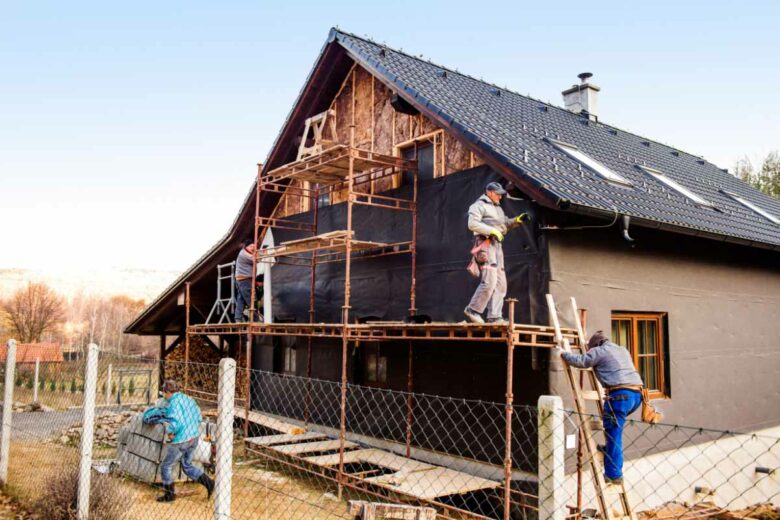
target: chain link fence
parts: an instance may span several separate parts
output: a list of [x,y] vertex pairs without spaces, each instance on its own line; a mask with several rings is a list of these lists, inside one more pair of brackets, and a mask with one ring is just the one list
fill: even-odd
[[[518,519],[603,517],[579,431],[580,420],[595,420],[563,409],[559,398],[554,407],[525,406],[425,395],[247,369],[226,358],[219,364],[158,362],[95,353],[93,365],[84,360],[38,370],[38,412],[27,408],[33,396],[27,382],[31,373],[25,366],[14,375],[9,449],[6,488],[28,509],[45,518],[91,517],[111,520],[121,518],[352,519],[369,502],[408,508],[406,514],[425,514],[432,507],[440,519]],[[780,499],[780,436],[769,431],[747,434],[628,421],[624,433],[625,483],[636,516],[659,519],[720,517],[724,520],[777,518]],[[182,385],[163,402],[156,403],[162,374]],[[597,442],[605,442],[603,432],[596,432]]]

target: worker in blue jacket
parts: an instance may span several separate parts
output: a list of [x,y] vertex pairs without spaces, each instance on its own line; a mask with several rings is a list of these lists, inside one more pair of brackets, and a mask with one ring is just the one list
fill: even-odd
[[[200,408],[192,398],[179,391],[178,384],[174,381],[168,380],[163,383],[162,392],[165,402],[164,406],[148,410],[144,415],[144,422],[151,422],[162,421],[166,426],[166,435],[169,442],[165,447],[163,460],[160,469],[164,493],[156,500],[160,502],[171,502],[175,500],[174,482],[172,472],[173,466],[180,461],[182,469],[187,476],[205,486],[209,499],[214,489],[214,482],[206,473],[192,464],[193,456],[199,441],[200,433],[200,426],[202,419]],[[159,412],[163,411],[161,418]]]

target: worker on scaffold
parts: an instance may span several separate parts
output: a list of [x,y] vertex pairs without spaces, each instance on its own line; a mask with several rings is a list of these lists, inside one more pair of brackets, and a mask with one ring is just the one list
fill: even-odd
[[[237,323],[248,321],[243,313],[247,307],[251,310],[252,303],[251,296],[253,278],[253,269],[254,257],[257,251],[255,243],[252,239],[245,239],[235,261],[235,297],[234,320]],[[263,284],[260,280],[264,273],[266,266],[264,262],[258,262],[254,282],[257,285],[256,290],[256,301],[260,301],[262,297]],[[255,310],[255,322],[262,321],[260,314]]]
[[508,231],[522,225],[528,218],[526,213],[512,218],[506,217],[500,205],[501,199],[508,192],[497,182],[491,182],[486,185],[484,194],[468,208],[468,229],[475,235],[475,258],[480,270],[480,282],[464,312],[469,321],[476,323],[485,323],[481,315],[487,310],[487,322],[495,324],[506,324],[507,322],[503,317],[503,305],[507,290],[507,284],[502,243]]

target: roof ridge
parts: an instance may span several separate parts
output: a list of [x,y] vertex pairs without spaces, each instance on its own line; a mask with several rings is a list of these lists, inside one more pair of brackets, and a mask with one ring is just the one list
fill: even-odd
[[[506,86],[501,86],[441,64],[415,56],[409,53],[386,44],[377,42],[366,36],[360,36],[337,27],[331,29],[340,34],[366,42],[373,45],[379,46],[414,60],[434,66],[441,69],[481,83],[488,86],[497,88],[509,93],[515,95],[540,103],[553,108],[573,117],[579,117],[579,115],[572,112],[561,106],[553,104],[549,101],[545,101],[528,94],[523,94]],[[707,163],[720,169],[718,165],[708,160],[699,154],[692,153],[650,137],[645,136],[626,129],[603,121],[597,117],[596,124],[601,125],[655,144],[687,155],[693,158],[703,160]]]

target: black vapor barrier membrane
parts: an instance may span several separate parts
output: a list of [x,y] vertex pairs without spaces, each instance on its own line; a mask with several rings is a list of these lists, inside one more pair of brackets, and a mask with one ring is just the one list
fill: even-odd
[[[418,183],[417,265],[416,280],[417,313],[428,315],[435,321],[457,322],[464,320],[463,311],[479,281],[465,271],[473,241],[472,234],[467,228],[467,208],[482,194],[488,181],[503,180],[488,167],[482,166],[439,178]],[[515,320],[522,323],[543,324],[548,320],[543,298],[548,286],[547,247],[545,236],[538,231],[535,205],[527,201],[503,199],[502,206],[508,217],[525,212],[531,215],[531,222],[510,232],[504,242],[509,297],[517,299]],[[399,254],[382,257],[352,260],[350,321],[371,315],[383,320],[400,320],[408,316],[411,276],[411,254]],[[282,257],[273,268],[274,316],[279,321],[308,322],[311,268],[286,264]],[[386,243],[408,241],[412,237],[411,213],[367,206],[353,205],[355,239]],[[315,322],[340,323],[344,294],[345,265],[343,261],[317,265]],[[319,234],[346,229],[347,206],[343,203],[319,208]],[[307,236],[301,232],[274,229],[275,244]],[[412,187],[407,185],[383,195],[410,198]],[[312,213],[304,213],[290,218],[311,223]]]

